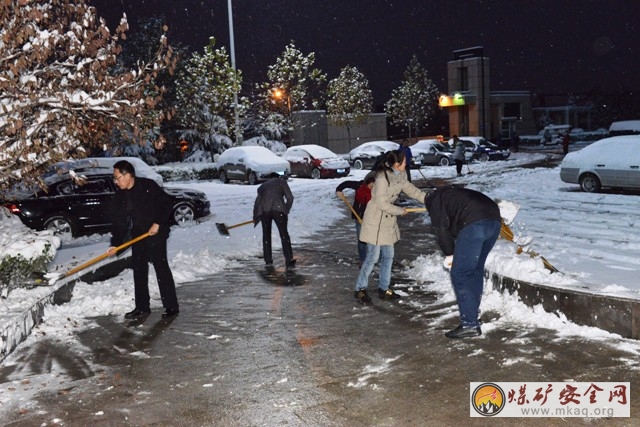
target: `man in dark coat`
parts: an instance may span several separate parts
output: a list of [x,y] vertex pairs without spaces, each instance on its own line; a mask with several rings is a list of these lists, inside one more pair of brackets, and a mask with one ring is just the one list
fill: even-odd
[[257,191],[257,197],[255,201],[253,214],[254,226],[261,222],[263,234],[263,252],[264,260],[267,266],[273,265],[272,250],[272,238],[271,233],[272,221],[275,222],[279,232],[286,265],[287,268],[294,268],[296,261],[293,257],[291,242],[287,227],[288,221],[288,215],[291,209],[294,198],[285,178],[281,178],[278,174],[274,173],[270,179],[262,184]]
[[498,205],[486,195],[473,190],[455,187],[444,187],[434,191],[425,198],[425,205],[436,233],[438,244],[446,256],[454,255],[450,274],[460,313],[460,326],[444,334],[451,338],[462,338],[481,335],[481,330],[478,317],[484,282],[484,269],[486,258],[497,240],[501,226],[501,217]]
[[413,155],[409,145],[409,141],[405,139],[402,143],[400,147],[401,150],[404,151],[405,155],[406,163],[406,167],[405,172],[406,170],[407,180],[412,183],[411,175],[411,171],[410,173],[411,168]]
[[111,256],[116,254],[115,248],[125,242],[149,231],[150,236],[132,245],[132,263],[135,292],[135,309],[125,314],[125,318],[132,319],[144,317],[150,314],[150,298],[148,286],[148,263],[153,263],[162,301],[165,311],[161,317],[165,318],[177,315],[179,310],[174,281],[167,259],[167,241],[170,230],[169,220],[172,212],[172,203],[168,194],[153,180],[135,176],[135,168],[130,162],[123,160],[114,164],[114,181],[118,189],[115,194],[112,205],[112,229],[111,246],[108,251]]

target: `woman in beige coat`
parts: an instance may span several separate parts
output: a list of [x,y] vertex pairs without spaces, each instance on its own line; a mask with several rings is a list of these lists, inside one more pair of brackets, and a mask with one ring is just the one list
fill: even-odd
[[380,259],[379,284],[378,293],[381,298],[388,299],[400,298],[390,287],[391,269],[394,256],[394,245],[400,238],[400,233],[397,223],[397,216],[407,214],[407,209],[393,204],[401,192],[414,199],[424,202],[426,194],[407,181],[405,153],[400,150],[388,152],[378,171],[372,193],[372,197],[365,211],[359,240],[367,243],[367,254],[358,276],[355,287],[355,296],[361,304],[371,303],[371,298],[367,295],[368,280],[378,259]]

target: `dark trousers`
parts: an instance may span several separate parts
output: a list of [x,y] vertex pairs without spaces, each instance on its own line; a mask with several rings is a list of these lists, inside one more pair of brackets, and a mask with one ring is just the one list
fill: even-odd
[[263,253],[265,264],[273,264],[272,251],[272,238],[271,233],[273,220],[275,222],[279,232],[286,265],[291,264],[293,257],[291,242],[287,227],[288,219],[287,214],[280,212],[264,212],[261,216],[262,229],[263,235]]
[[478,320],[479,308],[483,291],[484,281],[484,270],[486,258],[497,240],[502,222],[494,220],[482,220],[470,224],[461,229],[456,239],[452,267],[450,275],[460,312],[460,323],[465,326],[478,326]]
[[132,263],[135,291],[135,303],[137,309],[148,311],[150,308],[150,300],[148,284],[149,266],[149,261],[153,264],[155,271],[162,302],[164,308],[170,310],[178,310],[179,308],[173,276],[168,263],[167,254],[167,238],[155,235],[142,240],[132,246]]
[[455,161],[456,165],[456,171],[459,176],[462,172],[462,169],[465,162],[464,160],[460,160],[456,159]]
[[410,169],[411,169],[409,164],[407,161],[406,168],[407,180],[410,182],[412,182],[411,178],[411,174]]

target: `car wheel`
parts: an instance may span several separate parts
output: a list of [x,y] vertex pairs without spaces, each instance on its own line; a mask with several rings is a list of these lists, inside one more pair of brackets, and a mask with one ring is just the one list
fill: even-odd
[[252,172],[249,173],[248,177],[248,181],[250,185],[255,185],[258,183],[258,179],[256,173],[252,171]]
[[319,169],[318,168],[314,168],[311,172],[311,177],[314,179],[320,179],[321,177],[321,173]]
[[53,231],[54,235],[58,236],[64,241],[71,240],[74,234],[73,226],[71,222],[66,218],[62,216],[55,216],[46,220],[44,224],[45,229]]
[[450,161],[448,157],[444,156],[440,158],[439,164],[442,166],[448,166],[450,165]]
[[593,174],[584,174],[580,179],[580,185],[582,190],[586,192],[593,193],[600,191],[601,187],[601,183],[597,176]]
[[173,219],[174,223],[178,225],[182,225],[190,223],[195,219],[195,212],[193,207],[188,203],[180,203],[174,206],[173,213]]
[[358,170],[362,170],[364,167],[362,160],[358,159],[356,159],[353,164],[354,168]]
[[489,160],[489,155],[486,153],[482,153],[480,156],[479,160],[482,162],[485,162]]
[[228,183],[229,181],[229,180],[225,171],[221,169],[219,172],[219,180],[223,183]]

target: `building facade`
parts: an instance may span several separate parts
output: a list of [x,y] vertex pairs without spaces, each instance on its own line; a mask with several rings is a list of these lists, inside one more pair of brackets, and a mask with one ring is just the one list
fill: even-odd
[[453,51],[453,60],[448,62],[447,67],[448,94],[440,97],[440,107],[448,109],[450,135],[482,136],[491,140],[498,136],[509,137],[515,132],[522,134],[537,133],[531,102],[531,97],[529,91],[512,91],[492,92],[490,86],[490,63],[489,58],[485,57],[483,46]]
[[352,127],[349,131],[344,127],[333,124],[324,110],[314,110],[312,111],[300,111],[291,113],[294,125],[290,145],[316,144],[327,148],[336,153],[347,153],[353,148],[365,142],[387,139],[387,132],[386,113],[372,113],[364,124]]

